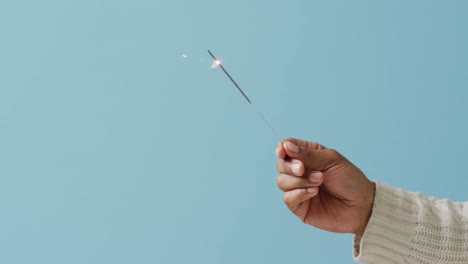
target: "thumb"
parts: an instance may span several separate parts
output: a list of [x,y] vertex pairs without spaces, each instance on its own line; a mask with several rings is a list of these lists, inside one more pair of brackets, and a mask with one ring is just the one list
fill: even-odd
[[318,143],[308,142],[307,144],[300,146],[296,145],[294,141],[287,140],[283,142],[283,147],[288,157],[299,160],[303,162],[307,170],[323,171],[333,166],[337,162],[341,155],[336,151],[332,149],[327,149],[323,147]]

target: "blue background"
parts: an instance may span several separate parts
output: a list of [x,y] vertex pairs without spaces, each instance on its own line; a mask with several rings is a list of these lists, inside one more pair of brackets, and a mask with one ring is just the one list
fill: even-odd
[[288,211],[276,186],[275,155],[276,138],[219,69],[209,69],[210,59],[206,51],[210,49],[223,60],[225,66],[282,137],[296,137],[316,141],[338,150],[356,164],[372,179],[431,195],[466,201],[466,186],[468,83],[468,1],[462,1],[173,1],[48,0],[44,1],[1,1],[0,9],[0,263],[352,263],[351,236],[329,233],[304,225]]

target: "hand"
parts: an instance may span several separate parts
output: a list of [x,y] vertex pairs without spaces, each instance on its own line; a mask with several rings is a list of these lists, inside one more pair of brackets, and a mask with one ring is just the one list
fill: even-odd
[[304,222],[318,228],[334,232],[345,233],[352,233],[362,236],[371,214],[375,190],[375,184],[367,179],[363,172],[335,150],[328,149],[319,144],[296,139],[286,139],[278,144],[275,152],[278,157],[277,166],[279,173],[277,180],[278,187],[284,191],[284,201],[290,210]]

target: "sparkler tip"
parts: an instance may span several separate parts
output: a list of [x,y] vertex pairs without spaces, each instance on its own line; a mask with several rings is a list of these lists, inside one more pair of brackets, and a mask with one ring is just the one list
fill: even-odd
[[217,59],[214,59],[213,62],[210,67],[212,68],[216,68],[220,67],[221,63],[221,61]]
[[208,52],[211,56],[213,58],[213,62],[210,67],[211,68],[216,68],[220,67],[220,66],[222,62],[214,56],[212,52],[209,49]]

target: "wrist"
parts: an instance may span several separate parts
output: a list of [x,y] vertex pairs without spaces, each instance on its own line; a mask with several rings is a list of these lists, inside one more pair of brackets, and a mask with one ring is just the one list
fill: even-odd
[[354,234],[358,236],[362,236],[363,235],[368,223],[371,216],[373,207],[376,189],[376,185],[373,181],[369,181],[369,186],[365,192],[364,204],[363,205],[362,217],[360,223],[358,227],[355,231]]

